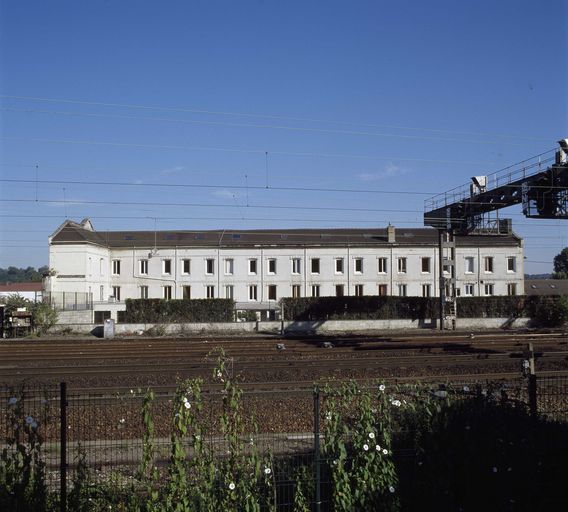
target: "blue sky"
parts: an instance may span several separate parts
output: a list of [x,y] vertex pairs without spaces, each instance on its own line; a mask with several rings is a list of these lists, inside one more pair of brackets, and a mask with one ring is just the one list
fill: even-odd
[[[568,137],[567,67],[568,33],[563,27],[568,11],[566,1],[433,2],[339,1],[130,1],[0,1],[0,196],[0,267],[47,264],[47,238],[65,218],[91,217],[97,230],[327,227],[422,226],[423,202],[428,196],[466,183],[472,175],[486,174],[555,147],[557,139]],[[526,238],[527,272],[550,272],[552,257],[568,244],[567,221],[527,220],[516,206],[500,214],[512,218],[515,231]],[[358,192],[328,192],[314,189],[352,189]]]

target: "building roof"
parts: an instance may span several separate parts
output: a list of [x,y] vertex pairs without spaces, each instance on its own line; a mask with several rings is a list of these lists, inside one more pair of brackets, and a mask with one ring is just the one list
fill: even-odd
[[525,282],[525,295],[568,295],[568,279],[527,279]]
[[20,282],[18,283],[14,283],[0,284],[0,292],[10,293],[27,292],[42,292],[42,282]]
[[[85,220],[80,223],[66,221],[50,238],[51,245],[86,243],[110,248],[151,247],[163,248],[172,247],[219,247],[284,246],[371,246],[390,246],[387,237],[387,228],[328,228],[306,229],[280,229],[181,231],[94,231],[89,221],[89,227],[84,227]],[[397,228],[395,232],[395,245],[403,246],[438,245],[438,230],[431,228]],[[521,245],[522,239],[513,233],[512,235],[470,235],[466,237],[456,237],[456,245],[461,246],[481,247]]]

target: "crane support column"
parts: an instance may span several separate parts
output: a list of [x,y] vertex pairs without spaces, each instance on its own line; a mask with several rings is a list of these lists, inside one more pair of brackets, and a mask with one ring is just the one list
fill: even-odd
[[456,294],[456,273],[455,268],[456,254],[456,250],[455,238],[452,230],[439,230],[439,294],[440,330],[451,329],[455,330],[456,326],[457,313]]

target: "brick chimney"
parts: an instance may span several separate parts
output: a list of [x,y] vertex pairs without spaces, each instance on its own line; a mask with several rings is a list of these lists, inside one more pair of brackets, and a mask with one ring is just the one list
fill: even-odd
[[388,243],[393,244],[396,242],[395,229],[396,228],[389,223],[388,227],[387,228],[387,239]]

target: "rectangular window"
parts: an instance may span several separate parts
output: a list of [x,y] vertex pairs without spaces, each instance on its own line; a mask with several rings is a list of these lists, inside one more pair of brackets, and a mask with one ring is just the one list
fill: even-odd
[[171,259],[166,259],[162,260],[162,274],[165,275],[171,275]]
[[249,267],[249,271],[248,269],[249,274],[253,275],[257,274],[257,259],[249,259],[248,261]]
[[140,260],[139,261],[139,271],[140,275],[148,275],[148,260],[146,259],[142,259]]
[[293,298],[297,298],[301,297],[301,286],[299,285],[292,285],[292,296]]
[[464,289],[464,295],[467,296],[474,296],[475,292],[475,285],[471,283],[466,283]]
[[493,257],[489,256],[488,256],[484,258],[484,269],[486,273],[493,273],[494,269],[493,261]]
[[104,276],[104,259],[102,258],[100,258],[99,263],[99,272],[100,276]]
[[474,273],[474,268],[475,262],[474,257],[466,257],[465,260],[465,273]]
[[291,263],[292,261],[292,274],[298,275],[301,274],[301,259],[299,258],[292,258]]
[[277,264],[277,263],[276,259],[273,258],[269,259],[268,260],[267,272],[272,275],[276,274]]
[[335,273],[338,274],[343,274],[344,272],[344,259],[342,258],[336,258],[335,261]]
[[490,296],[494,295],[494,285],[492,284],[485,284],[484,286],[485,290],[485,294],[486,296]]
[[206,297],[207,299],[211,299],[215,298],[215,286],[211,285],[207,285],[206,288]]
[[507,271],[512,273],[516,272],[516,258],[514,257],[507,257]]
[[398,295],[402,297],[408,296],[407,295],[407,285],[405,284],[399,284],[398,287]]
[[355,258],[354,263],[354,272],[357,274],[362,274],[363,272],[363,258]]
[[355,286],[355,296],[363,296],[364,292],[364,285],[362,284],[358,284],[356,285]]
[[120,301],[121,299],[121,293],[120,286],[113,286],[112,289],[113,295],[116,301]]
[[163,299],[167,300],[171,300],[172,296],[172,286],[164,286],[163,289]]
[[431,285],[429,284],[423,284],[422,287],[422,297],[430,297],[431,295]]
[[398,268],[398,273],[406,273],[407,271],[407,258],[405,257],[399,257],[398,259],[398,263],[397,270]]
[[311,296],[314,297],[319,297],[320,295],[320,285],[311,285]]
[[387,272],[387,258],[384,258],[382,257],[377,259],[378,265],[378,273],[382,274],[386,274]]
[[378,295],[381,296],[386,296],[388,291],[388,288],[386,284],[379,284],[378,287]]
[[507,286],[507,293],[509,296],[513,296],[517,295],[516,290],[517,292],[517,287],[516,283],[508,283]]
[[320,272],[320,259],[318,258],[312,258],[311,261],[311,273],[314,274],[319,274]]
[[206,274],[209,275],[213,275],[215,270],[215,261],[213,258],[210,258],[206,259]]
[[100,296],[100,301],[104,301],[104,285],[100,285],[100,290],[99,288]]
[[182,274],[185,275],[189,275],[190,273],[190,259],[182,259]]
[[121,262],[122,261],[114,259],[116,260],[112,260],[112,274],[115,275],[120,275],[121,266]]
[[343,297],[344,295],[344,285],[342,284],[337,284],[339,285],[335,285],[335,295],[338,297]]
[[277,300],[277,286],[275,285],[268,285],[268,300]]
[[257,301],[258,300],[257,285],[249,285],[248,290],[249,288],[249,300],[253,301]]
[[422,273],[430,273],[431,271],[431,258],[429,257],[422,257],[421,260],[421,269]]
[[190,286],[187,285],[182,287],[183,293],[182,298],[183,296],[183,299],[187,300],[191,299],[191,286]]
[[225,298],[228,299],[233,299],[234,297],[234,286],[232,285],[226,285],[225,288]]
[[143,299],[148,299],[148,286],[140,286],[140,298]]
[[224,274],[227,275],[233,275],[234,271],[234,261],[232,258],[228,258],[224,260]]

